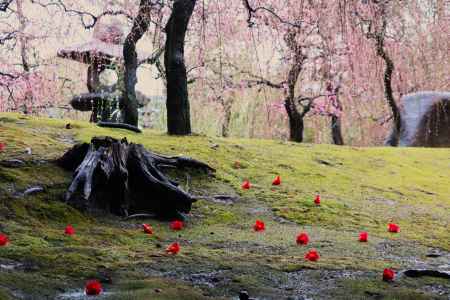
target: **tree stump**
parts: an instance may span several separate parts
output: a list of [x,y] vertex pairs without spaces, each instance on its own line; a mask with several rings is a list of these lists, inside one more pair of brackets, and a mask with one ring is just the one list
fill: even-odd
[[150,213],[163,218],[183,217],[183,214],[190,212],[194,197],[180,188],[177,183],[171,180],[161,171],[166,167],[181,169],[191,168],[204,170],[209,174],[215,170],[206,164],[187,157],[169,157],[156,154],[147,150],[140,144],[128,143],[125,138],[120,141],[110,137],[94,137],[90,143],[78,144],[68,151],[57,161],[60,166],[69,171],[74,171],[73,179],[68,190],[65,195],[65,202],[79,209],[91,211],[100,209],[117,215],[126,216],[137,213]]

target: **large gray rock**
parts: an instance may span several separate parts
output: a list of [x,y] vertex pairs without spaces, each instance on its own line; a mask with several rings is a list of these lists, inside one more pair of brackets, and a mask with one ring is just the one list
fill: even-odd
[[427,91],[404,95],[401,100],[403,106],[401,110],[402,126],[399,143],[400,146],[446,147],[450,147],[450,92],[433,92]]

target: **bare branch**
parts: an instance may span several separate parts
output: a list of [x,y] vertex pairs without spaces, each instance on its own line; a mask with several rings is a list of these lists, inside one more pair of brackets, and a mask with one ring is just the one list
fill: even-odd
[[8,8],[8,6],[14,1],[12,0],[0,0],[0,11],[5,12]]
[[[14,75],[9,73],[5,73],[1,71],[0,72],[0,76],[5,77],[7,77],[11,79],[17,79],[21,76]],[[0,82],[1,84],[1,80]]]
[[[68,8],[63,2],[63,0],[56,0],[56,2],[41,3],[40,1],[35,0],[31,0],[31,4],[32,3],[39,5],[45,8],[52,6],[57,6],[55,7],[62,8],[66,13],[73,14],[79,16],[80,20],[82,24],[85,29],[89,29],[93,28],[100,19],[105,16],[116,16],[121,15],[125,16],[130,20],[135,19],[125,11],[121,10],[113,11],[115,10],[108,10],[104,11],[98,15],[95,15],[89,12],[77,10],[76,9]],[[85,18],[89,18],[91,22],[86,22]]]
[[20,31],[15,30],[15,31],[5,33],[4,32],[2,36],[0,33],[0,45],[2,45],[7,41],[16,39],[16,37],[19,32]]
[[291,26],[297,28],[302,28],[301,24],[304,23],[308,23],[304,21],[299,20],[294,23],[284,19],[271,9],[266,7],[262,7],[262,6],[254,8],[250,5],[249,0],[243,0],[243,3],[248,12],[248,16],[247,21],[249,27],[251,27],[256,24],[252,21],[252,19],[254,14],[255,14],[259,11],[264,11],[268,13],[280,21],[280,23]]
[[139,64],[139,65],[144,64],[155,64],[156,62],[161,56],[164,52],[164,48],[159,48],[149,57],[140,61]]

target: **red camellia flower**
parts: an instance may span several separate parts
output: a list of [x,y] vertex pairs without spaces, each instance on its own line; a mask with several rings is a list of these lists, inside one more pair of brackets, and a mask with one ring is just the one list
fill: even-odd
[[91,280],[86,283],[85,290],[86,295],[92,296],[95,295],[99,295],[102,291],[102,287],[99,281],[95,280]]
[[153,234],[153,230],[151,226],[148,224],[142,224],[143,229],[145,233],[149,234]]
[[72,225],[70,225],[70,224],[66,226],[64,233],[67,235],[71,235],[75,234],[75,231]]
[[393,223],[389,223],[388,226],[388,231],[394,233],[398,233],[400,230],[400,228],[397,224]]
[[276,185],[276,186],[281,184],[281,180],[280,176],[275,176],[277,177],[273,180],[272,185]]
[[314,200],[314,203],[318,206],[320,206],[321,198],[320,200],[320,196],[321,195],[317,194]]
[[0,142],[0,152],[4,150],[6,146],[5,144]]
[[247,180],[245,180],[242,185],[242,188],[245,189],[250,189],[251,185],[249,181]]
[[182,221],[176,220],[170,223],[170,228],[173,230],[180,230],[182,229],[184,225]]
[[176,254],[180,251],[180,247],[179,243],[175,242],[173,243],[166,248],[166,252],[170,254]]
[[366,232],[361,232],[359,235],[359,241],[362,242],[367,242],[368,240],[368,233]]
[[3,234],[0,234],[0,246],[6,246],[9,242],[9,240],[7,236]]
[[297,236],[296,240],[297,244],[302,245],[307,245],[309,241],[309,237],[307,233],[301,233]]
[[383,274],[383,280],[386,281],[393,281],[395,277],[395,272],[391,269],[384,269]]
[[265,230],[265,226],[264,222],[260,220],[256,220],[254,225],[253,227],[255,231],[263,231]]
[[317,251],[313,249],[306,253],[305,258],[306,259],[310,261],[315,261],[319,260],[320,257]]

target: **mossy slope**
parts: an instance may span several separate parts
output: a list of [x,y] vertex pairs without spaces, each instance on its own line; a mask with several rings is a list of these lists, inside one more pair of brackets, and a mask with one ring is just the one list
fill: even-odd
[[[341,290],[348,290],[362,299],[368,295],[395,299],[401,296],[440,297],[424,288],[429,281],[398,279],[405,284],[395,287],[379,282],[379,273],[384,267],[407,268],[419,262],[437,266],[444,263],[446,258],[428,259],[426,255],[430,248],[439,248],[447,254],[450,249],[450,198],[449,177],[450,151],[446,149],[411,149],[338,147],[329,145],[301,145],[277,141],[224,139],[201,136],[175,137],[152,131],[136,134],[127,131],[99,128],[90,124],[71,121],[72,129],[65,129],[66,121],[25,117],[13,114],[0,114],[0,141],[6,142],[6,149],[0,153],[0,160],[23,159],[27,165],[14,169],[0,167],[0,231],[10,235],[11,245],[0,249],[0,265],[10,266],[19,263],[13,270],[0,268],[0,296],[40,295],[41,291],[50,296],[81,287],[87,278],[101,278],[111,292],[110,299],[177,299],[191,299],[236,295],[240,289],[248,289],[253,294],[273,299],[298,293],[290,284],[297,274],[308,274],[305,283],[322,278],[323,272],[350,270],[362,272],[361,278],[337,276],[328,289],[316,289],[321,298],[345,298]],[[151,238],[140,231],[138,221],[123,222],[116,217],[84,215],[59,201],[71,177],[51,163],[76,141],[89,141],[91,136],[108,135],[143,144],[154,151],[169,154],[190,156],[208,163],[217,169],[216,178],[208,178],[199,174],[189,184],[190,191],[197,194],[240,194],[242,200],[230,205],[201,200],[196,203],[186,229],[180,233],[169,231],[167,223],[150,220],[156,232]],[[182,253],[172,258],[164,254],[165,245],[176,240],[182,244]],[[295,236],[301,230],[307,230],[311,237],[310,247],[304,248],[295,245]],[[319,250],[322,259],[316,263],[309,263],[303,260],[304,251],[313,247]],[[45,193],[23,198],[15,197],[27,188],[36,185],[45,186]],[[266,221],[267,230],[261,234],[252,233],[251,226],[257,217]],[[60,233],[69,222],[78,230],[76,236],[69,238]],[[363,245],[355,241],[360,230],[370,231],[369,243]],[[400,224],[401,234],[393,235],[385,232],[389,221]],[[271,187],[271,180],[279,173],[284,181],[280,187]],[[248,191],[241,191],[240,183],[248,178],[254,186]],[[322,205],[316,208],[311,201],[317,192],[322,195]],[[314,287],[306,288],[306,294],[314,295]],[[198,287],[189,293],[188,282]],[[185,177],[181,173],[180,182],[185,185]],[[446,281],[435,283],[445,288]]]

